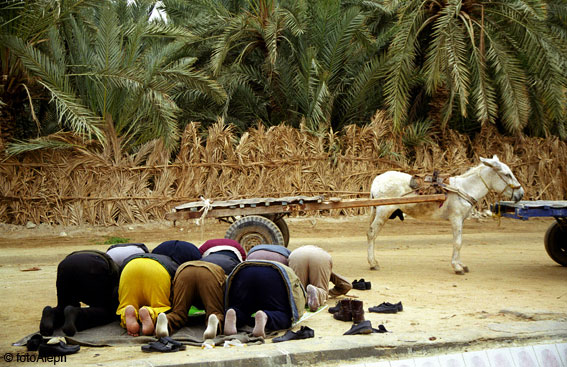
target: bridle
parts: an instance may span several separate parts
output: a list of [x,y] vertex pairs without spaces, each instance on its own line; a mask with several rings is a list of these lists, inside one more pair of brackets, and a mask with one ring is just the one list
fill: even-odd
[[[506,187],[497,195],[501,196],[507,188],[511,188],[512,189],[511,198],[513,198],[514,194],[514,190],[521,189],[521,185],[516,185],[509,183],[508,182],[494,167],[490,166],[489,166],[506,185]],[[491,191],[491,190],[483,178],[479,171],[477,174],[480,179],[489,192]]]

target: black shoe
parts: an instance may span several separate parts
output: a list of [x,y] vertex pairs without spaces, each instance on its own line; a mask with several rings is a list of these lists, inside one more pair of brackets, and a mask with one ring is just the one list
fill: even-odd
[[373,328],[372,327],[372,332],[375,333],[385,333],[389,331],[383,326],[385,325],[380,324],[378,328],[379,329]]
[[40,334],[46,336],[50,336],[53,334],[54,328],[55,317],[55,313],[52,307],[48,306],[47,306],[43,309],[40,324]]
[[368,319],[357,324],[353,324],[353,326],[346,332],[343,335],[367,334],[369,334],[373,332],[371,323]]
[[365,290],[366,288],[364,281],[364,279],[357,280],[355,279],[352,283],[353,290],[354,289],[361,290]]
[[334,313],[338,312],[340,307],[340,301],[337,301],[336,305],[333,307],[329,307],[328,312],[333,314]]
[[353,325],[350,330],[349,330],[342,335],[346,335],[364,334],[377,333],[384,333],[388,332],[384,326],[381,323],[377,329],[372,327],[371,323],[368,319],[357,324],[353,324]]
[[165,353],[181,351],[186,350],[186,346],[179,342],[175,340],[168,337],[161,337],[157,341],[151,342],[146,345],[141,346],[141,350],[144,352],[158,352]]
[[165,342],[170,343],[177,346],[181,346],[184,345],[184,344],[174,339],[169,336],[166,336],[158,338],[163,341],[161,342]]
[[396,313],[400,311],[403,311],[403,307],[401,302],[394,304],[387,302],[385,302],[377,306],[372,307],[368,308],[369,312],[384,313]]
[[297,340],[298,339],[302,339],[313,338],[314,336],[314,330],[306,326],[302,326],[298,332],[296,333],[298,336]]
[[368,282],[364,280],[364,278],[359,279],[361,280],[354,280],[352,283],[353,289],[362,290],[370,290],[371,288],[371,282]]
[[289,330],[282,336],[274,338],[272,341],[274,343],[286,341],[291,340],[297,340],[302,339],[313,338],[314,336],[314,332],[311,328],[304,326],[303,326],[296,332],[292,332],[294,331]]
[[72,354],[77,353],[80,349],[80,345],[68,345],[61,341],[58,342],[53,344],[49,344],[49,342],[40,344],[38,349],[39,357],[60,356]]
[[37,351],[39,347],[43,342],[44,344],[44,339],[42,335],[38,334],[34,334],[26,343],[27,350],[30,351]]
[[76,323],[77,317],[80,311],[80,307],[77,307],[69,305],[64,308],[64,316],[65,320],[61,330],[67,335],[70,336],[74,336],[77,331],[76,327]]

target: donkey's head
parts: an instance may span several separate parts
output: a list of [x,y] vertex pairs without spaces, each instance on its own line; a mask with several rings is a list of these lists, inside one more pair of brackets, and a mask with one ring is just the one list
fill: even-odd
[[491,158],[480,158],[482,164],[491,168],[491,173],[485,176],[488,180],[484,183],[491,189],[502,194],[509,196],[510,200],[517,202],[523,198],[524,194],[524,190],[508,166],[500,161],[496,154]]

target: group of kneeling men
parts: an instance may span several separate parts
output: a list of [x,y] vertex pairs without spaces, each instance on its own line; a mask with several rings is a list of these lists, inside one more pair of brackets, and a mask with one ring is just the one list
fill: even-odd
[[[78,331],[110,323],[118,319],[130,336],[153,335],[157,337],[169,336],[188,324],[191,306],[205,311],[206,323],[203,339],[214,339],[218,334],[233,335],[245,326],[252,327],[253,336],[266,337],[266,330],[273,331],[287,329],[300,319],[307,308],[314,312],[331,296],[346,294],[352,287],[351,283],[332,271],[331,255],[319,247],[310,245],[302,246],[292,251],[277,245],[257,245],[247,253],[238,242],[230,239],[211,239],[198,247],[188,242],[175,240],[163,242],[150,252],[144,244],[120,244],[111,246],[107,251],[85,250],[71,253],[58,265],[56,285],[57,289],[57,307],[46,306],[43,310],[40,325],[40,334],[48,336],[60,327],[66,335],[72,336]],[[335,285],[329,289],[329,282]]]

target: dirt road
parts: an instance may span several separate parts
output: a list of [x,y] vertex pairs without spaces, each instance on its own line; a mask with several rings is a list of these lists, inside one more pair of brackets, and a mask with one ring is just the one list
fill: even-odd
[[[364,301],[365,309],[385,301],[403,303],[404,311],[394,315],[366,313],[366,317],[374,325],[382,324],[393,333],[423,335],[435,340],[450,332],[459,333],[471,329],[482,330],[512,321],[528,323],[541,320],[567,321],[567,268],[559,266],[549,258],[544,249],[542,238],[552,219],[533,219],[527,222],[503,218],[500,225],[492,218],[466,220],[462,258],[472,272],[462,276],[455,275],[450,265],[452,235],[449,223],[418,221],[408,218],[403,222],[390,220],[377,240],[378,258],[382,270],[370,271],[366,258],[366,243],[367,217],[330,218],[308,217],[288,220],[291,235],[290,250],[305,244],[314,244],[324,248],[333,256],[334,270],[352,280],[363,278],[373,284],[370,291],[351,291],[350,295]],[[24,349],[10,346],[12,342],[37,330],[42,308],[56,303],[55,281],[57,264],[67,254],[75,250],[89,248],[106,250],[105,241],[114,235],[134,242],[145,242],[150,249],[163,241],[173,239],[186,240],[200,246],[206,239],[223,237],[228,225],[208,220],[202,229],[191,222],[180,223],[175,229],[170,223],[104,228],[56,228],[41,226],[31,229],[0,224],[0,275],[2,282],[0,301],[4,311],[0,315],[0,352],[19,351]],[[305,325],[314,329],[317,337],[340,335],[350,328],[350,324],[335,320],[325,311],[305,321]],[[70,355],[69,362],[76,358],[97,358],[89,362],[106,362],[135,357],[141,353],[138,347],[130,347],[120,353],[105,353],[104,348],[84,348],[83,357]],[[190,353],[206,353],[195,347]],[[328,306],[335,306],[335,300],[328,300]]]

